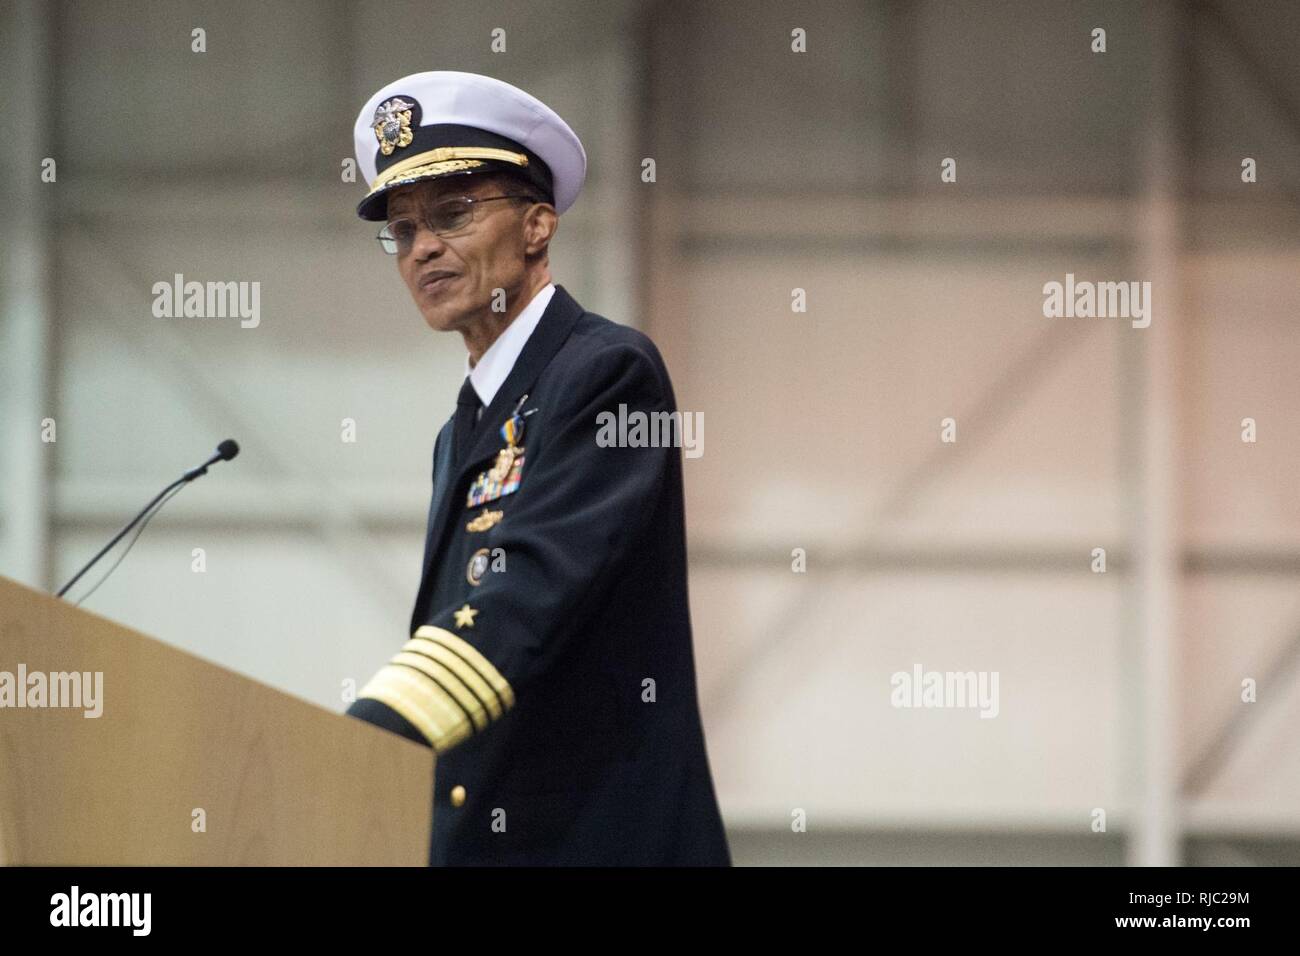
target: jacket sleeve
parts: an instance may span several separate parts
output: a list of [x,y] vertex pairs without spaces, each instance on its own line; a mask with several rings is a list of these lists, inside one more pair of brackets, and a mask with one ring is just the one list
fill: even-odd
[[[624,573],[674,470],[669,465],[680,452],[674,441],[628,447],[610,443],[612,420],[636,420],[643,411],[649,423],[670,423],[675,437],[679,426],[665,372],[647,339],[645,348],[632,344],[612,345],[592,358],[589,371],[553,413],[546,409],[545,434],[535,459],[525,431],[525,463],[517,499],[485,541],[494,555],[504,554],[505,570],[489,573],[452,605],[438,609],[364,689],[350,712],[443,751],[490,727],[547,677],[550,666],[569,642],[583,640],[583,623],[611,580]],[[462,609],[468,604],[474,612],[472,622]]]

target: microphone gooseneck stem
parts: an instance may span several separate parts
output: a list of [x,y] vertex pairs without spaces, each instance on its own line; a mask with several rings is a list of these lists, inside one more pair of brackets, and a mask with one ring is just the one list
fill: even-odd
[[[238,455],[240,450],[238,445],[233,439],[226,439],[219,444],[215,453],[200,466],[188,470],[178,479],[167,486],[102,548],[73,578],[58,591],[56,596],[61,597],[92,567],[134,527],[143,519],[152,515],[152,510],[167,495],[179,486],[187,483],[207,473],[209,466],[219,461],[229,461]],[[134,539],[128,550],[134,545]],[[113,573],[111,567],[108,574]]]
[[56,596],[61,597],[106,553],[132,529],[154,506],[161,499],[173,489],[197,476],[187,472],[186,475],[167,486],[153,499],[97,553],[79,572],[58,591]]

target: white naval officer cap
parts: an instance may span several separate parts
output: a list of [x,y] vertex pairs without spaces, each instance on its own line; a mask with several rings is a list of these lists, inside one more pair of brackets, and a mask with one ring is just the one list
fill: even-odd
[[414,74],[388,84],[371,97],[359,113],[354,128],[356,158],[369,191],[356,210],[363,220],[380,221],[387,217],[387,196],[391,190],[409,183],[451,175],[511,171],[538,188],[561,215],[575,202],[586,176],[586,153],[576,134],[561,117],[535,97],[507,83],[488,76],[458,71],[432,71]]

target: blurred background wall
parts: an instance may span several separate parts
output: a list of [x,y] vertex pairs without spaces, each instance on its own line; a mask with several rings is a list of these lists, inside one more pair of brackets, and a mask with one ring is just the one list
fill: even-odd
[[[667,357],[681,409],[704,414],[705,454],[685,461],[697,661],[710,756],[737,863],[1271,863],[1300,861],[1300,592],[1300,420],[1300,255],[1300,7],[1291,2],[637,2],[2,2],[4,325],[0,336],[0,574],[55,590],[162,486],[232,436],[244,452],[168,504],[121,566],[82,606],[336,711],[347,679],[363,683],[403,638],[419,573],[433,436],[451,412],[464,368],[463,342],[429,331],[354,208],[364,187],[343,177],[356,110],[384,82],[427,68],[484,72],[526,88],[564,115],[583,140],[591,163],[586,189],[552,243],[552,275],[589,309],[648,331]],[[187,280],[260,282],[261,320],[154,318],[152,286],[179,273]],[[891,675],[915,669],[999,674],[999,714],[893,707]],[[1044,285],[1077,280],[1151,282],[1152,320],[1044,317]]]

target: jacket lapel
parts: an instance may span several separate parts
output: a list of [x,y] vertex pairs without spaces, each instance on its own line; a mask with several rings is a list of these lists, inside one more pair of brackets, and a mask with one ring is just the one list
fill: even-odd
[[477,466],[480,471],[484,462],[500,449],[499,429],[520,399],[528,392],[567,338],[584,310],[567,292],[562,285],[557,284],[552,298],[505,381],[471,433],[469,454],[453,465],[451,423],[446,424],[434,466],[434,486],[427,529],[424,565],[411,626],[412,633],[423,621],[419,620],[433,584],[433,560],[451,518],[464,512],[463,504],[453,495],[462,487],[464,477]]
[[[434,460],[433,487],[429,519],[426,530],[426,543],[435,524],[436,515],[441,511],[441,503],[445,499],[450,482],[453,458],[452,438],[454,433],[453,422],[449,421],[443,428],[436,445],[437,450]],[[428,564],[428,555],[426,555],[426,569]]]
[[492,458],[503,444],[498,432],[521,398],[528,393],[541,373],[567,338],[583,310],[561,285],[557,284],[555,291],[542,317],[522,350],[511,371],[471,434],[469,452],[458,464],[455,483],[487,458]]

